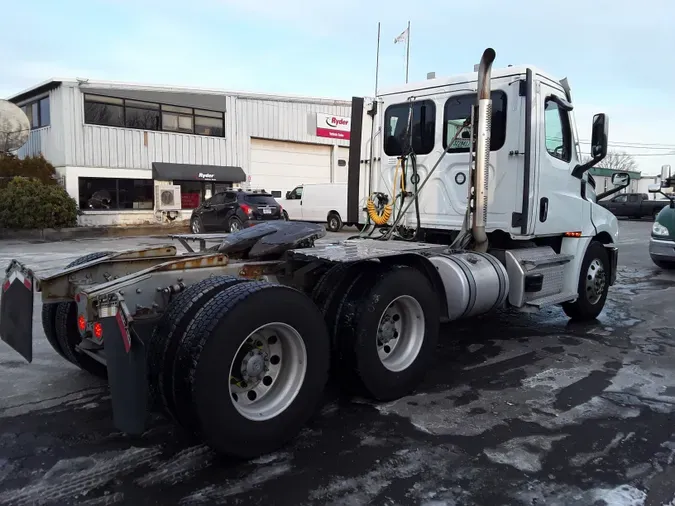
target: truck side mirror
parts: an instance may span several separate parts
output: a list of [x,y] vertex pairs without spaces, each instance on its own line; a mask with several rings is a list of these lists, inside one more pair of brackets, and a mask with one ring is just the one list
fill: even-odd
[[663,191],[661,184],[652,184],[648,185],[648,192],[651,193],[659,193],[670,201],[669,207],[671,208],[675,208],[675,201],[672,196],[665,193]]
[[[572,172],[572,176],[581,179],[584,173],[604,159],[606,157],[608,149],[608,116],[604,113],[599,113],[593,116],[591,143],[591,159],[585,163],[577,165]],[[601,198],[598,195],[598,200]]]
[[620,186],[627,187],[630,183],[630,175],[627,173],[617,173],[612,174],[611,178],[611,182],[613,186]]
[[287,200],[291,199],[291,191],[287,191],[285,195],[285,197]]
[[591,150],[592,159],[600,161],[606,157],[608,148],[608,118],[604,113],[600,113],[595,115],[594,114],[592,127]]

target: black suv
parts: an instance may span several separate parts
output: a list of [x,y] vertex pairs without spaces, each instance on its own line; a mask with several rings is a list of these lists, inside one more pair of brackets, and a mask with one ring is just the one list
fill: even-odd
[[252,226],[265,221],[283,219],[282,208],[270,193],[259,191],[230,190],[215,194],[192,212],[190,223],[191,232],[196,234],[211,231],[222,231],[235,232],[244,228]]

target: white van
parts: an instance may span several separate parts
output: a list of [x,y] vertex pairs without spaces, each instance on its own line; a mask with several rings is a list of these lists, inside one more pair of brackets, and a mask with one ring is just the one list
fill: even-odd
[[283,207],[284,217],[286,220],[326,223],[328,231],[337,232],[345,225],[352,225],[343,221],[347,219],[347,183],[323,183],[319,184],[303,184],[287,192],[284,199],[276,198],[277,202]]

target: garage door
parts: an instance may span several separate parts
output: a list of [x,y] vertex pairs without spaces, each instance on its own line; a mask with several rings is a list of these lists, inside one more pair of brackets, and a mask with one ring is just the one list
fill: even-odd
[[263,188],[269,191],[280,191],[284,194],[298,185],[308,183],[329,183],[331,170],[331,146],[258,139],[251,139],[251,154],[250,171],[252,188]]
[[349,152],[349,148],[340,146],[337,149],[337,165],[335,169],[335,182],[348,182],[348,172]]

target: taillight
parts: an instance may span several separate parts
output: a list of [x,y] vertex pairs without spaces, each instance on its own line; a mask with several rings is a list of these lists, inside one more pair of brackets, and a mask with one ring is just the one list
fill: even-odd
[[84,315],[79,315],[78,318],[78,327],[80,331],[84,332],[86,329],[86,325],[87,323],[85,318]]
[[99,340],[101,340],[103,336],[103,332],[101,323],[99,322],[95,322],[93,326],[93,333],[95,338]]
[[253,212],[252,211],[251,207],[245,204],[240,204],[240,207],[243,212],[248,215],[249,215]]

